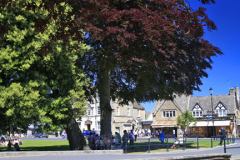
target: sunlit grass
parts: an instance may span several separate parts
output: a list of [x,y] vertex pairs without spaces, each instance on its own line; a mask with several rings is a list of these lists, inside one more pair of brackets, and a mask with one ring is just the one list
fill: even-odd
[[[21,151],[63,151],[70,150],[69,142],[68,141],[44,140],[22,140],[23,144],[24,145],[20,145]],[[149,142],[147,141],[138,141],[134,143],[134,147],[133,149],[129,147],[128,148],[128,153],[148,153],[149,151]],[[151,141],[150,144],[150,152],[166,152],[167,150],[167,144],[165,140],[165,144],[161,146],[161,142],[159,141]],[[196,149],[197,147],[197,141],[187,141],[186,150],[189,149]],[[211,141],[199,141],[199,148],[210,148],[211,146]],[[174,141],[169,141],[168,144],[168,150],[170,151],[183,150],[182,146],[181,146],[177,149],[171,149],[171,145],[172,147],[174,143]],[[7,146],[3,146],[5,147],[0,147],[0,152],[5,151],[7,151]],[[213,141],[213,147],[215,147],[219,145],[219,141]],[[231,144],[231,142],[228,143]]]

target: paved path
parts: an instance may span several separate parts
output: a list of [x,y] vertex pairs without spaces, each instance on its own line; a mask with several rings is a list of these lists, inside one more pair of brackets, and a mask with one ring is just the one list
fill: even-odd
[[[222,154],[224,153],[223,146],[219,146],[217,147],[205,149],[196,149],[175,151],[167,152],[150,153],[140,154],[115,154],[110,152],[108,153],[99,153],[101,152],[95,153],[77,153],[77,151],[70,151],[62,152],[58,151],[58,153],[52,152],[48,152],[46,155],[46,152],[34,152],[37,154],[29,155],[20,155],[21,152],[17,152],[20,154],[13,157],[11,156],[1,156],[0,160],[2,159],[17,160],[43,160],[41,159],[48,160],[62,160],[66,159],[77,160],[82,159],[86,160],[90,159],[101,160],[132,160],[154,160],[159,159],[179,157],[190,156],[212,154]],[[230,144],[232,145],[228,145],[227,153],[233,154],[232,155],[232,159],[240,159],[240,149],[240,144]],[[9,152],[9,155],[12,153],[14,152]],[[239,147],[239,148],[233,148],[235,147]],[[40,154],[37,153],[42,153]]]

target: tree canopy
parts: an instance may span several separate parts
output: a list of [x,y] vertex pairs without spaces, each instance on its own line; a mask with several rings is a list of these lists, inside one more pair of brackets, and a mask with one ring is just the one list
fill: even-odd
[[[71,35],[68,27],[61,26],[63,19],[74,24],[74,17],[67,17],[68,13],[72,12],[72,8],[69,4],[63,3],[54,4],[54,10],[48,10],[41,6],[44,1],[38,0],[34,1],[22,0],[18,1],[5,1],[0,3],[0,25],[5,29],[0,36],[0,63],[1,67],[0,72],[0,109],[1,121],[6,123],[0,126],[2,131],[14,131],[14,127],[19,127],[26,130],[30,123],[38,122],[42,122],[49,125],[64,125],[68,128],[71,121],[81,117],[85,112],[86,99],[82,87],[89,84],[84,73],[76,65],[76,60],[82,56],[83,51],[89,48],[78,40],[83,38],[76,33]],[[59,34],[68,34],[69,30],[69,35],[67,40]],[[39,26],[39,21],[45,21],[44,26]],[[49,17],[57,15],[53,19]],[[31,7],[35,5],[35,8]]]
[[[205,25],[209,32],[217,28],[213,21],[209,19],[206,13],[206,9],[201,7],[195,11],[190,8],[188,2],[184,0],[150,0],[110,0],[88,1],[82,0],[82,12],[81,25],[88,34],[84,41],[93,48],[89,52],[84,52],[84,56],[79,58],[79,66],[85,70],[86,75],[93,83],[86,91],[87,96],[92,94],[98,91],[100,95],[101,119],[101,125],[110,126],[111,114],[110,99],[122,99],[122,103],[126,104],[130,101],[142,102],[163,99],[173,99],[173,93],[182,94],[182,93],[191,94],[193,90],[200,90],[199,86],[203,84],[200,78],[207,77],[206,69],[211,69],[212,57],[223,54],[218,47],[213,46],[207,40],[203,39]],[[101,127],[101,132],[106,134],[110,132],[110,128]],[[214,0],[201,0],[203,4],[215,3]],[[90,5],[92,10],[88,10]]]

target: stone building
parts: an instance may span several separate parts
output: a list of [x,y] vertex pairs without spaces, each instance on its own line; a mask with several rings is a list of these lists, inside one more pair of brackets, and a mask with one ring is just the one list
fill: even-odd
[[[191,124],[189,128],[189,136],[210,137],[213,135],[218,135],[221,127],[225,127],[226,133],[230,136],[237,136],[239,131],[238,127],[239,111],[239,90],[237,86],[236,89],[232,88],[230,89],[230,93],[225,95],[201,96],[196,97],[183,95],[179,96],[176,95],[173,101],[168,101],[164,100],[156,102],[153,112],[153,117],[154,117],[152,125],[153,131],[160,129],[164,129],[168,136],[172,136],[172,131],[178,129],[176,128],[177,120],[176,122],[177,116],[189,109],[193,117],[197,118],[198,122],[195,125]],[[213,120],[211,119],[213,114]]]
[[[141,129],[142,125],[141,121],[146,119],[145,118],[145,108],[140,104],[136,102],[132,104],[133,103],[129,103],[129,105],[119,105],[119,101],[111,101],[110,103],[113,110],[112,115],[112,133],[115,134],[115,132],[120,132],[118,133],[123,134],[124,129],[125,130],[129,131],[133,129]],[[101,129],[100,120],[100,103],[99,96],[92,101],[92,103],[88,102],[87,106],[87,114],[83,116],[82,115],[81,121],[77,119],[77,123],[78,123],[81,130],[94,130],[99,133],[100,133]]]
[[111,105],[114,110],[112,116],[112,131],[113,133],[118,132],[123,135],[123,131],[126,130],[129,132],[131,131],[129,130],[142,129],[142,125],[141,121],[144,120],[145,120],[145,109],[141,104],[136,102],[132,104],[133,103],[129,103],[129,105],[122,105],[124,106],[119,105],[119,102],[115,101],[117,102],[112,102],[112,104]]

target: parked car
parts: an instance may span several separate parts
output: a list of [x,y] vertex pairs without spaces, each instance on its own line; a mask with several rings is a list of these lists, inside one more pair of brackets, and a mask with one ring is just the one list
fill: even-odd
[[44,138],[42,137],[48,138],[48,134],[40,133],[36,133],[32,136],[34,136],[34,138],[39,137],[40,138]]
[[95,132],[96,131],[88,130],[83,130],[82,134],[87,138],[90,134],[91,133],[96,133],[94,134],[100,136],[100,134]]

